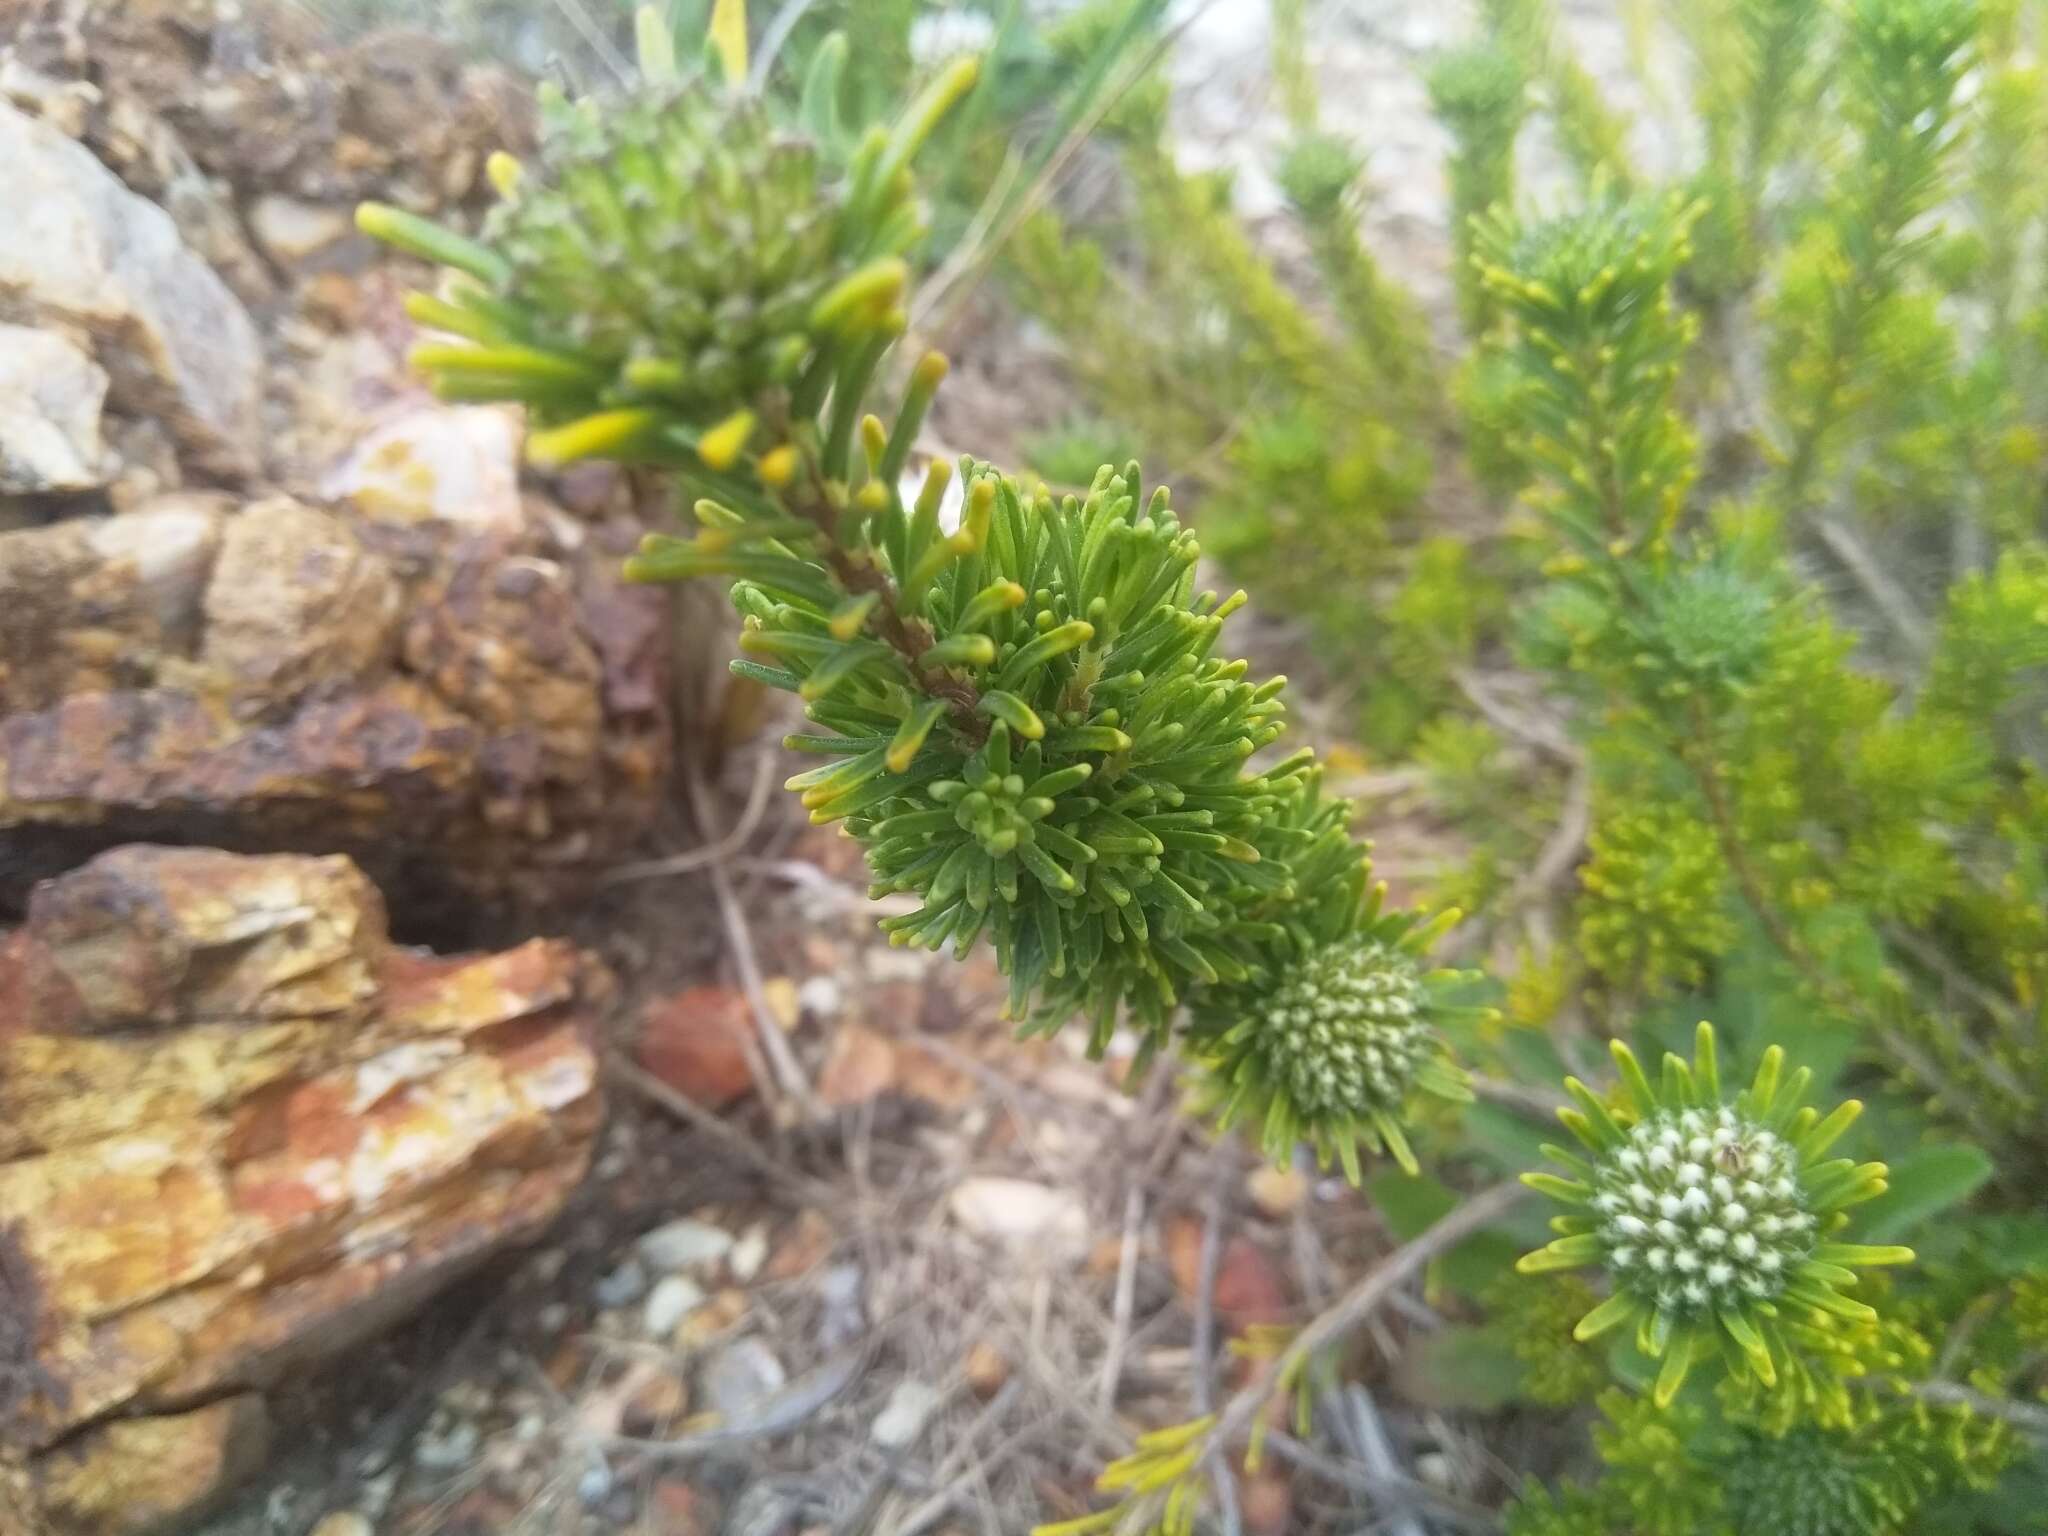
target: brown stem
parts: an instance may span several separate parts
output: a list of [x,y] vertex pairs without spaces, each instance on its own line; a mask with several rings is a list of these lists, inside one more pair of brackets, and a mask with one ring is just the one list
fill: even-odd
[[1382,1260],[1336,1302],[1300,1331],[1281,1354],[1271,1360],[1224,1404],[1211,1435],[1214,1446],[1230,1447],[1240,1441],[1283,1380],[1288,1380],[1314,1355],[1362,1324],[1399,1287],[1435,1257],[1503,1215],[1528,1193],[1518,1180],[1510,1179],[1476,1194]]
[[857,557],[839,542],[837,530],[838,515],[813,464],[807,464],[809,479],[807,493],[794,511],[817,525],[824,541],[824,561],[839,586],[854,594],[874,594],[878,600],[867,622],[869,628],[901,656],[916,688],[927,696],[945,703],[955,728],[976,745],[986,739],[990,722],[978,712],[979,692],[971,683],[923,663],[923,655],[935,641],[929,625],[920,619],[906,620],[898,610],[899,591],[889,576],[870,562]]

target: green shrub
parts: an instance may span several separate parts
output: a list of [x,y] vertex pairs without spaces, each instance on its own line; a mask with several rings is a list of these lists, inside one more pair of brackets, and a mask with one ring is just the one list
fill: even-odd
[[[1329,328],[1264,263],[1213,183],[1178,171],[1145,110],[1119,126],[1150,242],[1136,291],[1105,250],[1038,218],[1015,245],[1018,283],[1062,321],[1091,403],[1043,453],[1078,488],[1058,498],[970,457],[905,490],[904,465],[946,366],[927,354],[880,414],[925,214],[910,167],[976,74],[956,61],[889,124],[819,124],[838,47],[822,40],[796,100],[747,92],[735,7],[720,7],[709,74],[679,70],[665,31],[643,21],[643,90],[602,109],[559,103],[534,166],[493,165],[506,205],[474,240],[374,207],[362,226],[453,271],[413,314],[458,340],[416,354],[441,394],[525,402],[538,461],[610,456],[666,479],[695,532],[650,535],[627,569],[636,580],[720,579],[742,616],[740,673],[798,696],[810,725],[785,744],[820,761],[788,782],[815,822],[843,822],[885,893],[919,900],[882,924],[895,943],[993,950],[1026,1031],[1084,1019],[1099,1054],[1120,1025],[1182,1057],[1199,1108],[1284,1159],[1301,1143],[1369,1188],[1394,1232],[1412,1238],[1459,1204],[1421,1161],[1527,1170],[1541,1138],[1527,1106],[1562,1077],[1577,1148],[1525,1182],[1567,1206],[1520,1269],[1592,1268],[1596,1281],[1561,1290],[1591,1369],[1562,1365],[1558,1304],[1518,1306],[1505,1230],[1442,1255],[1440,1282],[1496,1316],[1444,1330],[1445,1356],[1475,1335],[1489,1402],[1598,1403],[1586,1455],[1554,1492],[1531,1484],[1504,1518],[1524,1536],[2025,1529],[2038,1340],[2048,1226],[2035,1209],[2048,1071],[2047,549],[2040,537],[2048,305],[2024,256],[2040,233],[2040,201],[1974,196],[1976,242],[1955,236],[1957,170],[1981,147],[1986,178],[2039,138],[2024,67],[1964,0],[1865,0],[1812,25],[1758,0],[1707,62],[1711,164],[1682,188],[1633,190],[1616,124],[1531,3],[1494,6],[1488,58],[1438,69],[1437,92],[1492,204],[1466,228],[1477,361],[1451,390],[1391,368],[1360,338],[1417,323],[1356,239],[1349,150],[1319,138],[1299,69],[1288,181],[1346,328]],[[1481,908],[1472,935],[1508,961],[1494,982],[1428,959],[1458,914],[1390,911],[1311,751],[1279,756],[1283,689],[1222,652],[1224,621],[1245,599],[1196,590],[1197,533],[1129,461],[1078,472],[1076,449],[1121,435],[1229,446],[1201,514],[1249,571],[1268,532],[1311,559],[1318,635],[1349,628],[1392,739],[1410,740],[1473,857],[1444,883]],[[1230,1413],[1152,1434],[1103,1475],[1113,1506],[1050,1530],[1193,1529]],[[1516,501],[1488,542],[1413,536],[1431,448],[1463,439]],[[1512,208],[1510,148],[1531,99],[1558,119],[1586,174],[1579,205],[1533,220]],[[1465,675],[1476,660],[1521,671],[1513,709]],[[1309,1404],[1307,1340],[1275,1372]],[[1786,166],[1825,149],[1830,175],[1807,193]],[[1723,410],[1738,355],[1765,394]],[[1952,530],[1922,504],[1935,491],[1959,498]]]

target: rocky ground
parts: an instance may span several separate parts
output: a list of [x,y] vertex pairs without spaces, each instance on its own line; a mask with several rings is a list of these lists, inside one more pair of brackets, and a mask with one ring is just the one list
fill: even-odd
[[[771,707],[723,678],[724,623],[714,601],[623,589],[613,573],[649,518],[630,484],[600,469],[541,482],[522,472],[510,414],[435,404],[406,374],[402,294],[421,274],[370,250],[347,219],[363,195],[459,217],[478,199],[482,155],[531,132],[525,86],[430,35],[401,27],[336,42],[290,6],[199,0],[0,0],[0,922],[0,1313],[0,1536],[306,1536],[1010,1532],[1086,1510],[1091,1478],[1140,1431],[1199,1412],[1248,1369],[1230,1344],[1311,1313],[1390,1245],[1373,1208],[1339,1183],[1254,1166],[1176,1116],[1170,1071],[1133,1086],[1065,1040],[1016,1043],[985,956],[956,967],[880,943],[852,845],[790,814]],[[1321,1451],[1274,1433],[1275,1458],[1234,1492],[1244,1531],[1453,1527],[1498,1491],[1498,1465],[1401,1373],[1402,1340],[1443,1320],[1412,1294],[1369,1331]],[[1330,33],[1331,126],[1373,128],[1374,238],[1425,292],[1442,279],[1441,171],[1414,64],[1458,24],[1413,6],[1399,29],[1365,17]],[[1238,158],[1249,213],[1265,198],[1261,6],[1203,10],[1178,64],[1189,153]],[[1018,362],[964,369],[946,435],[1012,442],[1056,374]],[[1396,879],[1431,851],[1391,836]]]

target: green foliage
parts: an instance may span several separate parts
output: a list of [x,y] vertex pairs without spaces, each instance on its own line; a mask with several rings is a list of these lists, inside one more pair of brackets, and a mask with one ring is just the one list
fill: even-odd
[[[940,524],[952,469],[941,462],[906,501],[902,467],[945,368],[935,354],[917,364],[893,427],[862,411],[883,353],[902,328],[903,251],[920,227],[908,163],[975,78],[971,59],[949,66],[890,130],[820,133],[737,88],[739,46],[721,43],[726,79],[675,80],[658,27],[647,40],[648,93],[627,102],[558,107],[548,153],[529,171],[500,170],[507,203],[473,242],[387,209],[365,209],[364,227],[464,274],[449,300],[421,300],[418,314],[469,339],[415,354],[441,387],[524,401],[550,427],[529,439],[530,455],[551,462],[597,454],[667,470],[697,494],[694,537],[650,534],[625,569],[632,580],[726,579],[743,618],[741,674],[799,696],[814,727],[786,744],[827,761],[788,780],[816,823],[843,822],[866,852],[876,894],[914,893],[919,906],[881,922],[893,942],[964,952],[986,938],[1010,984],[1010,1013],[1038,1032],[1084,1017],[1099,1054],[1121,1022],[1142,1034],[1141,1065],[1183,1022],[1220,1119],[1254,1116],[1276,1157],[1304,1138],[1358,1179],[1360,1143],[1413,1163],[1401,1125],[1410,1092],[1463,1093],[1437,1032],[1457,976],[1423,972],[1419,959],[1444,924],[1383,912],[1343,802],[1324,797],[1312,752],[1248,767],[1282,732],[1281,680],[1247,682],[1246,664],[1216,655],[1225,617],[1244,600],[1195,590],[1196,539],[1133,465],[1097,469],[1085,496],[1058,500],[966,459],[959,527]],[[1278,353],[1315,342],[1277,293],[1264,332]],[[821,144],[856,144],[842,163]]]
[[[1506,1521],[1521,1536],[1909,1532],[1963,1509],[1988,1532],[2026,1501],[2007,1418],[2037,1389],[2047,1238],[2025,1208],[2048,1155],[2048,543],[2048,287],[2037,267],[2048,195],[2001,196],[2043,143],[2043,89],[2013,24],[1960,0],[1857,0],[1830,14],[1784,0],[1696,0],[1706,162],[1679,187],[1648,187],[1624,161],[1626,135],[1535,0],[1496,0],[1479,40],[1433,65],[1430,92],[1452,132],[1461,308],[1475,352],[1445,387],[1419,315],[1359,238],[1361,151],[1319,125],[1299,5],[1278,17],[1291,143],[1278,173],[1315,265],[1313,290],[1285,278],[1232,212],[1227,180],[1184,173],[1163,142],[1164,88],[1145,81],[1114,109],[1129,228],[1096,233],[1044,208],[1018,226],[1009,287],[1063,338],[1084,399],[1028,455],[1059,495],[967,458],[906,487],[904,467],[946,367],[927,354],[880,411],[927,213],[910,165],[982,97],[971,60],[938,66],[906,111],[840,73],[865,66],[828,35],[806,40],[807,89],[753,88],[729,30],[699,78],[647,27],[644,88],[603,105],[555,103],[536,163],[491,165],[506,202],[475,239],[375,208],[363,227],[452,270],[410,312],[455,339],[415,358],[446,397],[522,401],[537,462],[610,457],[674,485],[696,528],[647,538],[630,576],[725,581],[743,618],[741,674],[797,695],[810,723],[786,745],[819,761],[789,781],[815,822],[844,824],[884,893],[917,899],[883,924],[896,943],[993,951],[1025,1030],[1084,1019],[1097,1053],[1127,1026],[1146,1057],[1177,1040],[1201,1111],[1362,1179],[1365,1153],[1526,1166],[1540,1137],[1529,1109],[1564,1072],[1577,1148],[1528,1181],[1566,1206],[1515,1279],[1500,1272],[1535,1237],[1510,1221],[1439,1256],[1434,1281],[1489,1311],[1445,1331],[1444,1358],[1495,1348],[1508,1399],[1600,1404],[1584,1478],[1524,1495]],[[1426,814],[1469,844],[1434,895],[1480,909],[1467,945],[1504,971],[1497,986],[1427,958],[1451,920],[1389,911],[1311,752],[1281,758],[1282,692],[1223,649],[1229,599],[1198,588],[1202,549],[1301,620],[1379,749],[1412,749]],[[1211,1490],[1217,1425],[1199,1420],[1147,1438],[1104,1476],[1117,1505],[1055,1530],[1191,1529]],[[1516,206],[1513,147],[1526,110],[1547,111],[1584,195],[1540,219]],[[1095,82],[1154,14],[1140,5],[1086,8],[1040,41]],[[1392,1231],[1409,1240],[1458,1198],[1447,1184],[1388,1173],[1372,1185]],[[1201,531],[1130,462],[1130,443],[1186,466]],[[1887,1164],[1826,1154],[1848,1135]],[[1588,1085],[1605,1043],[1618,1078]]]
[[1487,211],[1507,204],[1512,191],[1514,146],[1526,112],[1527,86],[1521,62],[1492,41],[1483,41],[1444,55],[1431,67],[1427,82],[1434,112],[1452,136],[1453,149],[1449,164],[1453,248],[1460,316],[1469,335],[1486,332],[1494,318],[1492,298],[1479,276],[1472,250],[1476,219]]

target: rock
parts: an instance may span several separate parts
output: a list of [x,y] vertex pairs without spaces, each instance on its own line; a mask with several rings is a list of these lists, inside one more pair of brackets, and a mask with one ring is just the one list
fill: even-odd
[[696,1103],[712,1109],[723,1108],[744,1096],[754,1087],[749,1056],[753,1043],[754,1022],[745,997],[733,988],[708,985],[691,987],[651,1006],[643,1018],[637,1050],[639,1061],[648,1072]]
[[742,1284],[750,1283],[761,1270],[768,1256],[768,1237],[764,1224],[756,1223],[741,1235],[728,1256],[728,1267],[734,1280]]
[[262,251],[278,265],[292,268],[355,234],[350,210],[342,206],[317,204],[274,193],[258,196],[247,210],[248,225]]
[[802,1019],[798,986],[787,976],[771,976],[762,981],[761,993],[767,1012],[784,1034],[794,1030]]
[[858,1265],[847,1263],[829,1267],[820,1276],[817,1287],[823,1314],[819,1322],[819,1339],[821,1347],[827,1350],[835,1349],[861,1334],[867,1325],[862,1299],[865,1286],[864,1273]]
[[324,1516],[312,1529],[308,1536],[375,1536],[374,1526],[367,1517],[355,1511],[337,1511]]
[[898,1068],[896,1047],[888,1038],[861,1025],[847,1023],[834,1036],[818,1081],[818,1096],[823,1103],[834,1108],[850,1107],[878,1097],[896,1087]]
[[85,491],[105,484],[111,470],[100,434],[100,414],[109,381],[106,374],[79,345],[61,333],[0,323],[0,495]]
[[28,67],[17,51],[0,60],[0,96],[90,149],[133,192],[157,204],[169,215],[187,244],[224,279],[246,305],[259,306],[275,299],[275,282],[248,242],[226,186],[197,167],[173,129],[159,115],[134,96],[118,91],[111,95],[91,82],[55,78]]
[[939,1390],[921,1381],[907,1379],[898,1382],[870,1428],[870,1437],[874,1444],[888,1450],[902,1449],[915,1443],[922,1434],[931,1417],[943,1403],[944,1397]]
[[193,1523],[263,1465],[271,1439],[269,1419],[260,1397],[245,1393],[189,1412],[136,1419],[118,1419],[83,1431],[57,1450],[37,1459],[34,1476],[46,1536],[144,1536]]
[[615,1478],[609,1467],[600,1459],[593,1459],[578,1478],[576,1486],[578,1499],[586,1509],[597,1510],[609,1499],[615,1484]]
[[[1290,1316],[1285,1283],[1278,1267],[1257,1244],[1240,1234],[1224,1241],[1219,1254],[1213,1299],[1217,1314],[1234,1330],[1241,1331],[1254,1325],[1286,1323]],[[1202,1222],[1185,1214],[1166,1223],[1165,1244],[1168,1267],[1183,1298],[1192,1302],[1199,1292]]]
[[599,1280],[593,1288],[592,1297],[598,1306],[607,1309],[617,1309],[633,1305],[648,1293],[649,1281],[645,1268],[637,1258],[628,1258]]
[[581,530],[582,547],[565,550],[534,529],[521,542],[429,524],[390,527],[278,497],[233,511],[232,497],[184,495],[155,499],[134,512],[0,533],[0,829],[12,856],[0,862],[0,911],[18,910],[30,885],[116,843],[146,840],[350,854],[405,911],[460,912],[477,898],[536,903],[580,897],[605,859],[639,839],[661,805],[671,741],[660,626],[618,579],[612,531]]
[[48,708],[70,694],[99,693],[148,684],[193,647],[200,625],[202,598],[216,557],[226,497],[172,495],[129,513],[103,519],[80,518],[0,535],[0,698],[8,712]]
[[[173,850],[136,845],[111,851],[33,894],[29,914],[30,949],[26,973],[32,1004],[46,1027],[87,1035],[188,1020],[269,1021],[353,1015],[377,994],[386,951],[380,895],[347,859],[282,856],[257,860],[205,849]],[[14,1139],[0,1130],[0,1149]]]
[[1076,1193],[1016,1178],[990,1176],[971,1178],[956,1186],[948,1200],[953,1216],[965,1229],[981,1237],[998,1240],[1015,1251],[1057,1260],[1077,1257],[1087,1250],[1089,1233],[1086,1211]]
[[351,501],[366,516],[376,521],[406,523],[436,522],[516,533],[527,520],[519,489],[520,423],[515,413],[500,406],[430,406],[410,410],[373,428],[322,482],[322,495]]
[[666,1274],[713,1265],[729,1252],[734,1242],[732,1234],[710,1223],[683,1217],[643,1233],[636,1243],[636,1250],[643,1261],[657,1272]]
[[689,1394],[686,1384],[674,1371],[654,1362],[644,1362],[629,1379],[628,1389],[623,1395],[620,1427],[627,1435],[639,1437],[661,1436],[672,1432],[689,1411]]
[[0,225],[0,305],[33,324],[77,326],[90,335],[96,359],[111,378],[110,402],[128,414],[161,416],[192,461],[213,474],[234,477],[252,476],[260,464],[262,353],[255,327],[241,304],[212,270],[184,244],[170,216],[131,192],[84,147],[0,102],[0,205],[17,211]]
[[714,1293],[708,1301],[691,1311],[675,1331],[672,1342],[676,1348],[687,1353],[699,1350],[718,1338],[729,1336],[746,1317],[749,1305],[747,1293],[735,1287],[725,1287]]
[[966,1383],[976,1396],[984,1400],[991,1398],[1007,1383],[1011,1373],[1010,1363],[1000,1350],[986,1340],[978,1340],[970,1349],[964,1363],[963,1372]]
[[1307,1195],[1308,1179],[1297,1169],[1276,1167],[1262,1160],[1246,1179],[1246,1190],[1253,1202],[1263,1214],[1277,1219],[1289,1215],[1299,1207]]
[[249,505],[228,523],[204,604],[205,630],[199,660],[233,695],[254,700],[274,714],[313,688],[354,681],[376,669],[393,649],[401,593],[385,560],[365,548],[341,519],[287,498],[272,498]]
[[797,997],[799,1010],[803,1016],[820,1020],[828,1020],[836,1016],[843,1005],[843,989],[835,977],[820,974],[808,977],[799,987]]
[[466,716],[498,731],[519,730],[529,734],[540,753],[539,772],[543,777],[569,780],[590,770],[603,723],[605,670],[591,636],[580,622],[574,586],[567,569],[559,562],[507,551],[491,540],[470,540],[433,590],[433,600],[413,616],[405,631],[403,658],[406,667]]
[[842,1024],[833,1038],[818,1084],[820,1100],[831,1107],[849,1107],[889,1093],[900,1093],[946,1110],[959,1109],[975,1095],[972,1080],[912,1039],[895,1039],[850,1021]]
[[705,1362],[698,1381],[707,1407],[727,1421],[742,1417],[787,1383],[787,1370],[765,1342],[750,1335],[722,1347]]
[[830,1255],[833,1244],[833,1232],[830,1224],[820,1212],[807,1208],[779,1235],[763,1272],[769,1281],[785,1281],[797,1278],[819,1265]]
[[656,1518],[656,1528],[665,1536],[708,1536],[717,1527],[718,1519],[715,1500],[679,1474],[671,1473],[661,1477],[653,1486],[649,1500],[650,1511]]
[[15,1438],[52,1467],[86,1426],[118,1414],[121,1435],[196,1403],[267,1385],[350,1348],[493,1254],[544,1230],[590,1162],[599,1110],[592,1009],[604,992],[595,964],[564,943],[539,939],[502,954],[440,958],[391,945],[376,894],[343,858],[251,858],[202,849],[128,847],[38,889],[25,922],[0,948],[0,1117],[0,1232],[15,1230],[31,1296],[41,1299],[29,1324],[40,1385],[21,1412]]
[[695,1282],[684,1276],[672,1274],[664,1277],[647,1297],[643,1317],[643,1331],[649,1338],[666,1341],[688,1315],[705,1301],[705,1293]]
[[421,1433],[413,1443],[412,1458],[415,1464],[429,1471],[447,1473],[465,1469],[475,1462],[481,1447],[481,1432],[474,1423],[458,1421]]

